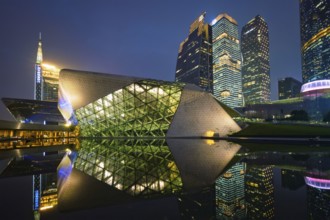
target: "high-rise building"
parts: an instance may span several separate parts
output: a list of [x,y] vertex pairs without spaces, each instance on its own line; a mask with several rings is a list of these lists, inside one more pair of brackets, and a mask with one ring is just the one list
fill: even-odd
[[42,84],[42,100],[47,101],[58,101],[58,93],[59,77],[59,73],[60,69],[59,69],[55,66],[44,63],[43,62],[41,66],[42,70],[42,79],[43,77]]
[[284,99],[299,97],[302,84],[301,82],[291,77],[285,77],[287,78],[280,79],[278,82],[278,96],[279,100]]
[[300,0],[300,22],[301,42],[302,64],[302,69],[303,83],[311,82],[312,81],[326,79],[330,79],[330,4],[329,0]]
[[37,57],[35,67],[35,76],[34,83],[35,81],[34,94],[34,99],[37,100],[42,100],[42,70],[41,66],[43,59],[42,49],[41,32],[39,35],[38,49],[37,53]]
[[238,32],[238,23],[231,17],[227,14],[220,14],[211,22],[212,28],[212,32],[213,76],[213,92],[214,96],[227,105],[231,107],[238,107],[242,106],[243,102],[242,92],[241,57]]
[[52,101],[57,101],[58,99],[58,91],[59,73],[60,69],[52,65],[47,64],[43,62],[42,43],[41,38],[41,34],[40,32],[39,38],[37,56],[35,67],[35,79],[34,98],[35,100]]
[[213,86],[212,85],[213,81],[212,68],[212,45],[211,41],[212,37],[210,25],[204,22],[205,12],[192,23],[190,27],[189,36],[180,44],[176,68],[176,73],[175,75],[176,81],[195,84],[200,87],[204,90],[212,93]]
[[251,20],[242,28],[241,39],[241,48],[243,61],[242,70],[242,78],[244,102],[247,104],[265,103],[270,101],[270,75],[269,52],[269,41],[268,26],[264,19],[259,15],[258,15]]

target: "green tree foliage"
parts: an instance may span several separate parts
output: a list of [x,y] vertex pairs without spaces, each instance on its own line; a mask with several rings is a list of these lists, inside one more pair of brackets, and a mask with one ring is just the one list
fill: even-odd
[[308,113],[306,111],[302,110],[295,110],[291,112],[291,115],[290,120],[299,121],[308,121],[309,119]]
[[324,122],[330,122],[330,111],[326,114],[325,115],[323,119]]

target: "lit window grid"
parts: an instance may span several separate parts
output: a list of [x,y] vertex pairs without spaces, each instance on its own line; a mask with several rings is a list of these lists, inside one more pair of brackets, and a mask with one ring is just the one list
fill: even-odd
[[[231,107],[238,107],[242,106],[242,86],[241,65],[240,67],[241,60],[241,56],[238,38],[238,26],[235,24],[230,22],[227,18],[224,17],[212,26],[213,52],[213,61],[214,65],[213,70],[213,92],[214,96],[227,105]],[[220,57],[226,54],[228,54],[231,60],[231,64],[220,64]],[[222,91],[230,91],[230,96],[224,98],[220,96]],[[224,33],[226,33],[226,37],[217,38]]]
[[182,181],[173,157],[164,139],[153,140],[139,139],[141,140],[132,139],[120,140],[115,140],[99,142],[93,140],[82,140],[78,157],[74,164],[75,168],[103,182],[131,195],[145,198],[165,194],[175,193],[182,190]]
[[157,136],[164,137],[168,129],[172,119],[178,107],[183,87],[183,83],[169,83],[144,80],[130,85],[106,96],[77,110],[76,113],[81,130],[81,136],[134,136]]

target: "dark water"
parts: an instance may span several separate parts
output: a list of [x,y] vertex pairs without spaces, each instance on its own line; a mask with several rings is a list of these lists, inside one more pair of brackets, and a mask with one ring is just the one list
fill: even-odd
[[1,194],[0,207],[1,211],[0,219],[173,219],[330,219],[330,147],[278,145],[239,144],[223,141],[192,139],[114,139],[90,139],[81,141],[70,150],[46,148],[50,152],[43,153],[44,148],[32,151],[27,150],[13,154],[14,160],[8,159],[10,153],[0,161],[0,190]]

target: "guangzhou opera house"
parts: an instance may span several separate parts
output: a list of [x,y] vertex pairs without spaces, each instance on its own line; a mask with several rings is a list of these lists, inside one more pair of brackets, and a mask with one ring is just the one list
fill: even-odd
[[64,118],[74,124],[79,124],[80,136],[85,137],[187,137],[213,136],[216,135],[225,136],[240,130],[240,128],[232,118],[234,111],[218,101],[209,93],[205,92],[198,87],[190,84],[185,84],[177,82],[170,82],[109,74],[64,69],[60,71],[59,84],[59,96],[58,107]]

